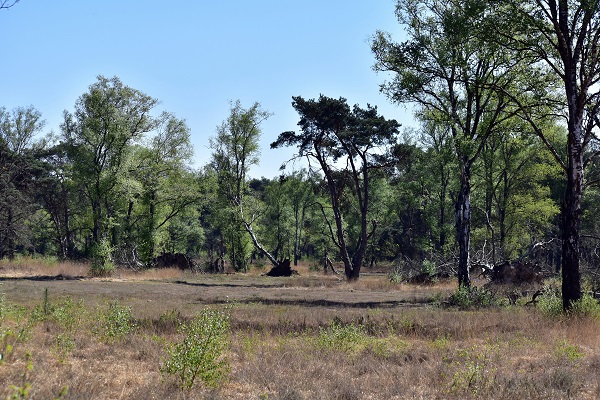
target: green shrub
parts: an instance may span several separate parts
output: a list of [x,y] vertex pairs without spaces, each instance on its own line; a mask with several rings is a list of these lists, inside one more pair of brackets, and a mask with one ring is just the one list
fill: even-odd
[[332,351],[355,352],[365,347],[368,343],[368,337],[362,325],[350,324],[342,324],[339,319],[334,319],[327,328],[319,328],[319,333],[316,339],[316,346],[321,349]]
[[436,265],[433,261],[425,259],[427,260],[423,260],[421,272],[425,273],[431,277],[435,276],[437,273],[437,267]]
[[403,282],[405,279],[405,277],[401,270],[398,267],[394,267],[388,274],[388,278],[390,282],[398,284]]
[[44,307],[49,307],[50,310],[49,319],[55,322],[60,327],[61,332],[56,335],[54,348],[60,360],[64,360],[75,348],[75,333],[78,327],[81,326],[82,319],[86,312],[83,301],[74,302],[70,297],[68,297],[54,306],[46,304],[46,295],[45,298]]
[[576,345],[569,343],[566,339],[558,342],[555,346],[554,351],[554,355],[560,360],[565,360],[571,363],[576,363],[585,356],[585,355],[580,347]]
[[[545,287],[537,302],[537,308],[544,314],[551,317],[561,317],[565,315],[563,305],[562,295],[558,289],[550,287]],[[588,293],[584,293],[582,298],[574,303],[569,315],[573,315],[600,318],[600,303]]]
[[588,293],[585,293],[580,300],[576,302],[573,306],[572,312],[577,315],[593,317],[597,318],[600,317],[600,303],[593,296]]
[[0,365],[6,361],[11,355],[17,342],[25,342],[30,339],[32,328],[32,322],[27,318],[23,308],[13,305],[6,301],[4,294],[0,293]]
[[558,290],[550,287],[545,287],[542,292],[542,294],[538,299],[537,304],[537,308],[544,314],[548,316],[555,317],[563,315],[563,305],[562,298]]
[[449,298],[449,304],[463,309],[488,307],[500,305],[494,293],[486,289],[475,287],[469,287],[460,285],[456,290]]
[[474,395],[484,391],[488,388],[495,385],[496,375],[496,369],[495,365],[498,358],[500,350],[498,345],[487,343],[487,344],[464,349],[457,348],[455,354],[445,360],[455,372],[450,385],[451,392],[458,393],[470,393]]
[[50,305],[50,319],[57,323],[65,332],[73,333],[80,324],[83,316],[84,316],[86,311],[82,299],[75,303],[69,296],[55,305]]
[[217,387],[227,376],[230,368],[226,353],[230,345],[229,335],[230,327],[230,310],[221,311],[204,309],[201,314],[188,323],[182,323],[179,328],[179,332],[183,337],[180,342],[168,343],[165,348],[168,356],[161,367],[161,374],[177,375],[181,389],[191,389],[198,378],[208,387]]
[[107,276],[113,273],[115,269],[115,265],[112,259],[113,249],[108,239],[102,239],[93,245],[91,253],[91,257],[90,272],[92,276]]
[[94,332],[102,337],[106,342],[113,342],[123,338],[134,331],[136,327],[136,325],[132,316],[132,309],[128,306],[123,306],[117,301],[109,303],[107,309],[98,313],[97,322]]

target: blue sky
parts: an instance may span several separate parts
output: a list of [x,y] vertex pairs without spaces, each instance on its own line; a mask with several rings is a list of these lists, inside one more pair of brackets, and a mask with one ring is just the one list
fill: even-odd
[[282,131],[295,130],[298,117],[291,105],[292,95],[315,98],[322,94],[332,97],[346,97],[350,104],[377,105],[383,116],[396,119],[405,126],[412,124],[410,114],[389,102],[378,90],[385,77],[372,71],[373,58],[369,46],[369,38],[379,29],[390,32],[399,40],[402,31],[394,15],[394,0],[345,1],[341,0],[269,0],[173,1],[109,0],[104,1],[62,0],[22,0],[11,9],[0,11],[0,33],[3,45],[0,72],[2,83],[0,105],[10,109],[17,106],[34,105],[47,121],[46,131],[59,131],[63,110],[72,111],[76,101],[101,74],[107,77],[117,76],[128,85],[162,101],[156,112],[169,111],[186,120],[192,132],[196,168],[206,164],[210,158],[209,139],[229,112],[229,101],[240,100],[246,108],[256,101],[274,115],[262,125],[261,163],[250,171],[252,176],[276,177],[280,165],[294,153],[294,149],[269,150],[269,145]]

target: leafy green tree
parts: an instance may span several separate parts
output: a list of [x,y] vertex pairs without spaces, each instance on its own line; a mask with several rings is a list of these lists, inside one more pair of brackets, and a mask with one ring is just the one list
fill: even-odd
[[452,205],[450,197],[451,192],[456,192],[456,177],[454,172],[457,168],[453,147],[453,139],[448,125],[438,123],[435,118],[428,118],[423,115],[421,119],[422,127],[419,139],[420,145],[424,147],[424,154],[416,158],[416,165],[411,169],[412,173],[418,176],[425,195],[423,199],[424,212],[431,230],[431,240],[434,249],[444,258],[448,255],[454,241],[449,241],[448,238],[451,234],[451,228],[449,224],[452,220]]
[[46,170],[44,176],[38,183],[39,187],[38,200],[50,219],[54,233],[53,238],[57,248],[57,255],[65,259],[75,257],[77,232],[76,228],[77,216],[84,207],[84,203],[77,194],[75,183],[72,178],[72,164],[69,158],[67,146],[62,142],[48,147],[41,157]]
[[456,238],[459,246],[458,265],[458,281],[461,286],[470,286],[469,272],[471,244],[471,182],[473,169],[488,139],[502,121],[511,115],[509,98],[498,93],[494,88],[513,85],[518,75],[517,65],[510,52],[490,46],[481,38],[483,30],[478,24],[487,12],[485,2],[473,1],[425,1],[399,0],[397,4],[397,15],[409,39],[401,43],[394,42],[388,33],[378,32],[372,41],[372,50],[376,59],[375,70],[392,72],[392,79],[381,86],[382,91],[395,103],[415,103],[422,114],[436,123],[448,126],[452,137],[455,157],[459,171],[460,184],[455,203]]
[[[499,8],[494,26],[494,39],[503,45],[518,52],[527,64],[537,68],[531,79],[538,77],[549,82],[559,79],[561,88],[548,84],[543,91],[535,91],[528,87],[524,90],[532,95],[522,100],[523,89],[516,91],[505,90],[518,101],[522,117],[529,122],[537,134],[550,150],[566,175],[566,185],[562,209],[562,293],[564,310],[570,310],[575,302],[581,298],[580,255],[579,245],[583,195],[585,186],[584,169],[598,154],[589,146],[596,138],[596,131],[599,125],[600,97],[597,87],[600,76],[600,60],[597,55],[600,42],[600,4],[598,0],[582,1],[531,0],[521,1],[493,2]],[[566,157],[561,157],[561,151],[549,140],[541,123],[550,115],[552,119],[558,114],[567,125]],[[544,107],[534,107],[540,103]]]
[[29,107],[18,107],[9,112],[4,108],[0,108],[0,256],[14,257],[17,247],[30,246],[31,230],[26,222],[38,207],[35,202],[36,188],[36,179],[40,174],[41,168],[36,157],[40,147],[34,141],[34,136],[40,133],[44,125],[40,112],[31,106]]
[[226,224],[221,215],[224,205],[219,193],[217,173],[210,164],[202,169],[199,174],[199,179],[201,190],[204,196],[204,201],[198,208],[199,218],[199,222],[204,232],[204,240],[202,248],[205,252],[207,257],[207,261],[206,270],[212,272],[224,272],[225,264],[225,257],[226,249],[223,228]]
[[[554,163],[549,152],[531,135],[529,126],[520,119],[515,118],[504,123],[504,128],[501,134],[492,136],[488,141],[482,153],[480,166],[476,178],[481,195],[476,205],[482,220],[482,229],[486,232],[484,242],[489,242],[491,251],[491,265],[525,255],[537,243],[543,242],[552,229],[554,220],[559,210],[551,194],[549,184],[561,174]],[[550,131],[552,126],[545,130]]]
[[[335,227],[329,226],[331,235],[343,262],[347,279],[352,280],[358,279],[370,236],[375,232],[376,220],[369,221],[371,172],[376,169],[384,168],[390,164],[389,156],[396,143],[399,124],[394,120],[387,120],[378,114],[376,108],[368,105],[365,110],[356,105],[351,109],[344,98],[335,99],[322,96],[317,100],[306,100],[299,96],[293,98],[293,106],[300,116],[300,132],[283,132],[271,146],[273,148],[296,145],[298,149],[298,155],[318,164],[319,171],[324,174],[334,218]],[[342,203],[347,190],[357,202],[359,227],[357,237],[347,238],[342,211]]]
[[301,256],[301,249],[303,238],[305,222],[306,222],[310,208],[314,206],[315,202],[315,195],[313,186],[306,170],[300,170],[284,177],[284,183],[290,203],[294,230],[293,235],[293,257],[294,265],[298,265],[298,261]]
[[111,257],[110,244],[114,240],[109,233],[115,225],[116,207],[114,196],[118,191],[119,177],[128,172],[124,169],[133,143],[155,128],[156,122],[150,113],[158,101],[137,90],[124,85],[117,77],[109,78],[99,76],[97,82],[90,86],[88,91],[77,100],[74,113],[65,112],[62,127],[64,140],[70,148],[70,155],[73,165],[73,179],[77,182],[89,203],[92,221],[91,225],[92,247],[103,248],[102,252],[96,252],[97,256],[103,258],[100,262],[108,261]]
[[261,200],[264,204],[264,211],[261,216],[261,236],[272,251],[272,255],[277,259],[292,258],[293,229],[294,225],[291,203],[291,198],[289,195],[289,185],[285,176],[280,176],[269,181],[266,186]]
[[196,203],[201,195],[197,183],[197,176],[190,172],[187,166],[191,161],[193,151],[190,141],[190,133],[185,121],[179,119],[168,113],[164,113],[158,118],[156,130],[146,146],[136,146],[129,165],[132,170],[131,177],[139,183],[138,193],[133,188],[134,196],[130,196],[127,215],[129,234],[132,228],[131,214],[134,203],[139,203],[137,230],[142,232],[140,239],[140,257],[144,263],[148,263],[155,256],[159,230],[167,225],[174,218]]
[[377,218],[380,229],[374,239],[373,243],[375,254],[379,254],[378,259],[395,260],[398,264],[417,265],[430,253],[435,242],[433,235],[437,205],[433,205],[432,194],[435,190],[431,173],[435,170],[426,154],[422,149],[408,142],[401,145],[402,151],[397,153],[398,159],[394,173],[385,181],[381,175],[374,182],[372,194],[374,212],[373,217]]
[[278,266],[279,262],[259,241],[253,227],[258,216],[257,210],[253,208],[253,200],[248,194],[248,181],[247,174],[250,167],[257,163],[260,150],[259,143],[261,132],[260,126],[271,114],[261,108],[259,103],[255,103],[248,109],[243,108],[240,101],[231,104],[229,117],[217,128],[217,135],[210,140],[210,145],[213,150],[211,163],[211,167],[216,173],[219,197],[223,206],[221,210],[221,228],[224,237],[229,244],[230,258],[236,269],[247,269],[247,261],[250,255],[250,248],[246,235],[249,235],[252,245],[269,259],[273,265]]

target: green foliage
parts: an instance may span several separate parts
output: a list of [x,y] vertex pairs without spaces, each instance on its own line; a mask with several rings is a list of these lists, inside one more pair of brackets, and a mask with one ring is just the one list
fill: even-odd
[[[537,308],[546,316],[558,318],[565,316],[565,312],[563,306],[563,299],[558,289],[549,286],[544,288],[543,293],[538,299],[537,304]],[[573,303],[573,306],[568,315],[575,316],[580,316],[596,318],[600,317],[600,305],[597,300],[593,298],[590,294],[584,293],[581,299]]]
[[318,348],[330,351],[339,351],[353,353],[364,348],[367,341],[368,341],[368,337],[362,325],[350,324],[344,324],[338,319],[334,319],[327,328],[320,327],[319,332],[315,343]]
[[32,230],[40,228],[28,223],[38,207],[36,203],[36,195],[39,193],[37,183],[38,164],[33,155],[36,146],[33,142],[34,137],[40,133],[44,125],[41,113],[31,106],[27,107],[18,107],[9,112],[5,108],[0,106],[0,223],[3,227],[0,237],[0,258],[7,256],[11,258],[15,256],[19,247],[31,248],[29,240],[33,235]]
[[[14,346],[18,341],[22,341],[28,338],[31,327],[28,321],[23,321],[21,311],[10,305],[6,300],[4,294],[0,293],[0,366],[6,363],[14,353]],[[33,368],[32,358],[31,353],[27,351],[25,355],[26,369],[22,375],[20,385],[9,385],[10,393],[7,399],[28,399],[31,388],[28,375]]]
[[569,362],[575,364],[586,355],[579,346],[571,344],[566,339],[556,343],[554,350],[554,355],[560,360],[565,360]]
[[450,297],[448,301],[450,305],[458,307],[462,309],[481,308],[495,306],[500,304],[498,300],[492,292],[486,289],[475,286],[469,287],[460,285]]
[[49,318],[55,322],[67,332],[74,332],[79,327],[84,315],[85,315],[86,311],[82,300],[74,302],[69,296],[55,305],[51,305]]
[[97,321],[94,332],[107,342],[111,343],[117,340],[121,340],[136,329],[136,325],[132,316],[132,308],[129,306],[123,306],[117,301],[107,304],[106,309],[98,311]]
[[588,293],[584,293],[582,297],[579,301],[575,302],[571,311],[574,315],[587,316],[596,318],[600,318],[600,303],[592,295]]
[[108,239],[104,238],[94,244],[91,253],[90,271],[92,276],[109,276],[115,271],[115,265],[112,259],[113,249]]
[[26,364],[26,370],[23,374],[21,379],[22,381],[19,386],[15,385],[10,385],[9,387],[12,393],[6,399],[16,400],[21,399],[28,399],[32,387],[28,377],[29,373],[33,370],[32,356],[30,352],[26,352],[25,358]]
[[75,334],[86,314],[86,310],[82,301],[75,302],[69,297],[55,304],[51,304],[47,289],[45,289],[44,300],[41,306],[35,308],[32,312],[31,320],[43,320],[54,323],[59,330],[56,336],[53,350],[55,351],[59,359],[62,361],[75,349]]
[[403,273],[399,267],[395,267],[388,273],[388,277],[390,282],[398,284],[403,282],[405,278],[404,274]]
[[19,342],[24,342],[29,340],[33,322],[24,318],[25,316],[24,309],[12,305],[6,301],[4,294],[0,293],[0,365],[4,363],[14,352],[14,346]]
[[227,376],[230,368],[226,353],[230,345],[229,335],[230,331],[230,310],[221,311],[204,309],[201,314],[188,323],[182,323],[179,328],[179,334],[183,336],[181,342],[168,343],[165,349],[168,355],[161,368],[162,374],[177,375],[181,389],[191,389],[198,378],[208,387],[217,387]]
[[455,371],[450,384],[450,392],[461,393],[469,392],[475,395],[479,392],[484,390],[495,383],[495,371],[494,362],[499,353],[499,347],[496,345],[486,344],[481,346],[474,346],[468,349],[458,349],[454,355],[445,359]]
[[250,191],[247,175],[250,167],[258,163],[260,150],[259,141],[261,134],[260,124],[270,117],[270,113],[262,109],[259,103],[254,103],[251,107],[244,109],[239,100],[230,105],[230,113],[227,119],[217,129],[217,136],[210,139],[210,146],[213,151],[211,160],[210,167],[215,176],[217,197],[212,210],[215,214],[215,225],[221,232],[223,241],[231,264],[236,271],[248,271],[248,261],[253,245],[266,254],[269,259],[275,260],[259,242],[252,225],[255,221],[257,215],[264,213],[264,206],[260,200],[249,195]]
[[432,342],[432,346],[434,349],[441,350],[447,350],[449,347],[451,339],[449,335],[442,335],[444,336],[439,336]]
[[544,314],[548,316],[554,317],[563,316],[563,305],[562,298],[560,294],[557,289],[550,287],[545,287],[542,295],[538,299],[537,304],[537,308]]
[[435,262],[425,259],[427,260],[423,260],[422,267],[422,272],[425,273],[430,276],[433,276],[437,274],[437,266],[436,266]]
[[[348,279],[358,279],[367,249],[370,232],[375,230],[376,222],[369,218],[369,210],[373,207],[369,195],[371,178],[381,170],[398,161],[393,151],[398,148],[397,144],[399,123],[395,120],[387,120],[377,112],[377,108],[370,105],[363,109],[357,105],[350,107],[345,98],[334,99],[322,95],[317,99],[306,100],[300,96],[293,96],[292,104],[300,116],[299,125],[301,129],[298,133],[290,131],[281,133],[271,147],[296,146],[300,157],[306,157],[309,163],[315,162],[321,167],[334,217],[334,221],[327,221],[331,239],[336,243]],[[345,221],[355,221],[345,226]]]

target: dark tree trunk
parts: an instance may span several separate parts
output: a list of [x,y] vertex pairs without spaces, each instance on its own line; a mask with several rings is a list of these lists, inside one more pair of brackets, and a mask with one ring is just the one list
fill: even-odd
[[441,188],[439,196],[440,206],[439,218],[438,222],[439,232],[439,241],[437,247],[437,251],[443,251],[444,247],[446,243],[446,234],[445,230],[446,218],[446,200],[448,184],[448,178],[444,169],[444,165],[441,165],[440,169],[441,183]]
[[470,229],[471,219],[470,196],[470,184],[471,174],[469,165],[463,165],[461,169],[461,187],[457,198],[455,207],[456,227],[457,240],[459,247],[458,274],[458,280],[459,286],[470,287],[470,277],[469,273],[470,255]]
[[598,64],[597,49],[600,38],[597,25],[594,21],[598,16],[598,4],[582,2],[576,10],[576,5],[566,1],[554,2],[550,3],[553,12],[551,16],[557,39],[557,48],[564,66],[563,78],[568,108],[568,133],[567,152],[568,162],[566,166],[567,182],[563,206],[562,285],[563,306],[566,312],[571,309],[575,301],[581,299],[579,248],[579,234],[584,177],[584,163],[583,158],[588,140],[592,136],[592,132],[597,122],[584,126],[584,114],[591,113],[586,116],[590,122],[598,117],[598,102],[589,93],[598,78]]
[[92,240],[93,244],[98,243],[100,238],[100,230],[101,206],[99,200],[94,200],[92,204],[93,226],[92,236]]
[[15,255],[15,242],[14,240],[15,230],[13,227],[13,212],[12,205],[8,205],[8,215],[6,227],[7,235],[7,254],[10,260],[13,260]]
[[149,201],[148,230],[148,235],[147,239],[148,243],[147,253],[149,261],[154,257],[155,249],[155,233],[156,227],[155,229],[156,199],[156,192],[152,191],[150,194]]
[[572,135],[569,136],[569,163],[567,173],[567,183],[562,213],[563,223],[562,264],[562,288],[563,306],[565,310],[571,309],[574,302],[581,299],[579,243],[579,234],[581,210],[581,202],[583,191],[583,161],[580,146],[577,146],[577,140],[573,140]]
[[63,196],[64,212],[64,220],[65,248],[63,253],[65,258],[71,258],[73,251],[73,243],[70,225],[70,213],[68,205],[68,199],[66,191]]

